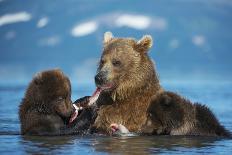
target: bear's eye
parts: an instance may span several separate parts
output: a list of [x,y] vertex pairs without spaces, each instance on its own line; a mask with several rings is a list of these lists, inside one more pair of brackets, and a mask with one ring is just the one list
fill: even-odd
[[104,60],[100,60],[100,66],[101,66],[106,62]]
[[117,67],[121,65],[121,61],[113,59],[112,63],[113,65],[113,66]]

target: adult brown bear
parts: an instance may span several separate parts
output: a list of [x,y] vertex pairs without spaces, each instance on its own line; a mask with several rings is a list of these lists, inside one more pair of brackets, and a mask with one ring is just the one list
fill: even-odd
[[[120,130],[121,133],[126,133],[131,132],[157,134],[184,135],[199,135],[222,136],[230,136],[230,133],[221,126],[214,115],[207,107],[197,104],[193,104],[176,94],[165,91],[160,84],[153,63],[147,54],[152,45],[152,40],[151,36],[145,36],[138,41],[132,38],[114,38],[111,32],[106,32],[104,36],[104,47],[97,73],[94,80],[99,90],[103,90],[97,103],[100,107],[94,125],[98,132],[108,133],[112,131]],[[167,102],[164,102],[165,98]]]
[[106,32],[104,36],[104,47],[100,62],[97,73],[95,77],[95,83],[99,89],[104,89],[101,94],[97,102],[99,107],[98,115],[95,121],[94,125],[95,129],[99,132],[108,133],[110,128],[109,128],[112,123],[122,124],[128,128],[132,132],[139,132],[142,126],[145,122],[147,118],[146,112],[150,102],[153,95],[157,94],[163,91],[155,71],[154,65],[148,55],[148,52],[152,46],[152,40],[151,36],[145,36],[138,41],[132,38],[114,38],[110,32]]

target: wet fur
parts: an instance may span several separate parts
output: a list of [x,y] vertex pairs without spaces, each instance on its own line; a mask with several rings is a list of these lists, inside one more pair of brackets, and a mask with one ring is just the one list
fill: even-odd
[[142,132],[145,133],[157,134],[178,135],[191,135],[212,136],[216,136],[231,137],[231,133],[224,128],[219,122],[215,116],[207,106],[196,103],[192,103],[188,100],[182,97],[175,93],[171,92],[164,92],[157,96],[154,97],[148,109],[148,119],[143,127]]
[[51,70],[38,73],[33,79],[29,85],[26,91],[25,96],[22,101],[19,108],[19,117],[21,125],[21,134],[26,135],[53,135],[76,134],[83,134],[87,133],[88,129],[95,119],[96,115],[96,107],[86,107],[86,106],[89,101],[89,97],[85,97],[78,99],[75,103],[76,105],[81,106],[85,108],[74,122],[70,125],[68,122],[71,116],[75,110],[72,105],[71,96],[71,87],[69,79],[59,70],[57,69],[55,70]]
[[[98,69],[98,73],[104,73],[104,78],[106,82],[110,82],[114,84],[114,89],[109,91],[103,92],[98,99],[97,104],[100,108],[99,107],[98,115],[94,124],[94,128],[99,132],[106,133],[110,132],[109,126],[113,123],[121,124],[127,127],[129,131],[134,132],[140,132],[142,124],[144,124],[147,117],[146,112],[152,97],[154,95],[162,90],[157,76],[155,70],[154,65],[150,59],[147,53],[151,46],[152,42],[151,38],[146,37],[139,41],[129,38],[110,38],[107,36],[103,51]],[[118,68],[112,66],[112,62],[114,59],[119,60],[123,63]]]
[[[145,36],[138,41],[132,38],[114,38],[111,32],[106,32],[104,39],[104,47],[96,77],[101,75],[103,80],[100,82],[95,79],[95,83],[99,86],[109,83],[114,86],[111,90],[102,93],[98,99],[97,104],[99,107],[98,115],[93,126],[97,132],[110,133],[110,124],[114,123],[124,125],[131,132],[158,134],[181,135],[195,135],[218,136],[229,136],[231,135],[218,121],[212,112],[205,106],[198,104],[199,103],[194,104],[174,93],[164,91],[159,82],[154,65],[147,54],[152,45],[152,40],[151,36]],[[114,61],[118,61],[123,62],[117,67],[113,66]]]
[[63,128],[67,122],[74,110],[72,106],[71,97],[71,87],[69,79],[59,70],[51,70],[42,72],[37,74],[31,82],[28,87],[26,91],[25,96],[22,101],[19,108],[19,116],[21,124],[21,133],[24,134],[40,135],[59,134],[61,128]]
[[90,134],[95,132],[95,130],[91,130],[93,124],[97,116],[98,107],[94,104],[95,105],[88,106],[90,96],[85,96],[75,101],[74,104],[76,104],[78,108],[79,107],[83,107],[83,110],[79,111],[79,115],[78,116],[71,125],[68,126],[63,129],[62,128],[63,133],[67,134],[84,135]]

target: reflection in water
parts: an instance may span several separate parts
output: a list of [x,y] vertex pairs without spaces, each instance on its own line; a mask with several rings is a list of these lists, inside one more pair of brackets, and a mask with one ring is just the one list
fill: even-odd
[[[64,151],[69,148],[67,146],[76,144],[75,143],[74,140],[77,139],[75,140],[79,139],[73,136],[52,136],[48,137],[44,136],[22,136],[22,140],[21,143],[27,153],[32,154],[38,154],[56,151]],[[62,148],[66,148],[67,149],[62,149]]]
[[97,150],[95,151],[106,152],[124,154],[145,154],[156,153],[173,151],[177,150],[182,147],[189,148],[198,148],[207,147],[212,145],[219,139],[211,137],[194,137],[172,136],[139,136],[137,137],[119,137],[103,139],[97,139],[97,143],[95,143],[94,148]]
[[104,153],[121,154],[143,154],[158,153],[182,151],[197,151],[193,149],[205,148],[209,147],[214,146],[216,142],[221,140],[219,138],[207,137],[195,137],[173,136],[144,136],[122,137],[118,137],[96,136],[83,136],[85,137],[77,136],[58,136],[50,137],[28,136],[23,136],[21,141],[22,145],[27,153],[33,154],[42,153],[77,153],[92,153],[96,154],[100,153],[100,154]]

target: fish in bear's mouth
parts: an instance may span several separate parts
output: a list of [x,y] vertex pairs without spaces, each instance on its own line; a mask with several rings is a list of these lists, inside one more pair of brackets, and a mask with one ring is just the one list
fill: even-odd
[[[107,90],[112,88],[112,85],[104,85],[106,86],[97,87],[95,91],[91,97],[89,98],[88,105],[89,106],[94,105],[97,100],[99,96],[102,91]],[[83,109],[83,107],[77,107],[74,103],[73,106],[75,109],[75,111],[71,116],[69,120],[69,124],[71,124],[81,113]]]

